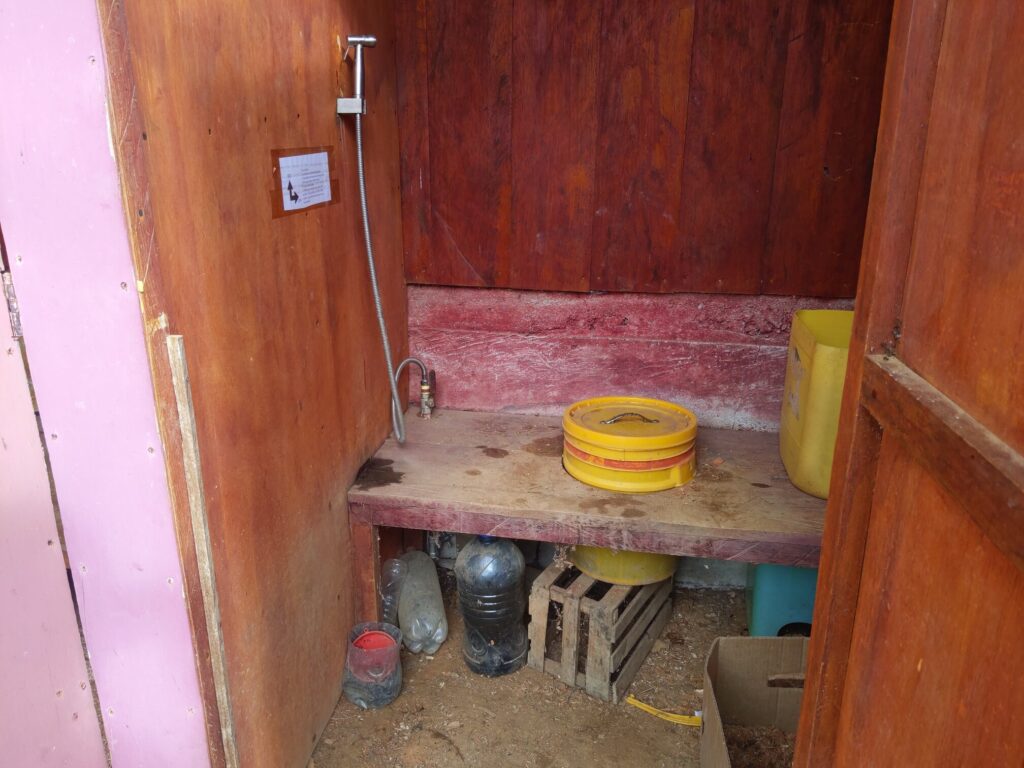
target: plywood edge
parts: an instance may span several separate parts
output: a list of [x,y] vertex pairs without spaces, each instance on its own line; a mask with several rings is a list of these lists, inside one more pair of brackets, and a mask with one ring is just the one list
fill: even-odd
[[219,715],[220,728],[226,768],[237,768],[239,763],[228,683],[227,669],[216,579],[213,561],[195,418],[183,337],[179,335],[169,335],[166,339],[176,398],[181,437],[181,445],[186,481],[193,539],[204,602],[206,628],[210,643],[210,657]]

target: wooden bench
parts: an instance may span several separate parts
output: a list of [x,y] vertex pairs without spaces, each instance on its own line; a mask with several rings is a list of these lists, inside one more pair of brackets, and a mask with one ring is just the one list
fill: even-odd
[[348,495],[360,619],[376,617],[380,526],[476,534],[758,563],[817,566],[826,502],[798,491],[789,481],[779,458],[777,434],[704,428],[698,432],[698,469],[695,479],[682,488],[653,494],[627,495],[588,487],[568,475],[561,466],[561,426],[559,417],[439,410],[432,419],[422,421],[409,412],[407,443],[401,447],[390,437],[360,472]]

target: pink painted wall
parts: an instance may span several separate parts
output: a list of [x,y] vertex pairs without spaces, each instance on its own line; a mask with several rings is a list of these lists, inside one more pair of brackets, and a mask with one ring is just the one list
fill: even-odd
[[[49,450],[86,640],[95,675],[113,766],[203,766],[209,763],[204,722],[145,345],[117,173],[108,135],[105,72],[95,0],[37,0],[0,4],[0,218],[22,314],[26,346]],[[39,582],[31,594],[42,599],[48,586]]]
[[0,763],[13,766],[65,766],[77,768],[100,768],[106,761],[57,530],[48,477],[20,347],[13,338],[9,319],[0,297],[0,617],[0,681]]
[[[801,308],[851,308],[849,300],[823,300],[788,297],[693,294],[584,294],[408,286],[410,350],[438,371],[438,405],[458,409],[555,414],[576,400],[604,394],[634,394],[670,400],[690,407],[704,426],[765,430],[778,429],[790,325],[794,310]],[[413,401],[418,398],[418,381],[414,376],[410,384]]]

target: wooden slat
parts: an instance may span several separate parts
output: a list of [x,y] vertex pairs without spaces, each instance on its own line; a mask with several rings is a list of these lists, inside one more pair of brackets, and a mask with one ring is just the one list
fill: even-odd
[[531,590],[539,592],[544,591],[549,591],[553,585],[569,566],[567,563],[562,562],[560,563],[553,563],[545,569],[543,573],[534,580]]
[[[544,661],[543,671],[555,677],[560,678],[561,666],[561,662],[549,658]],[[575,679],[575,687],[586,689],[586,677],[585,672],[578,672]]]
[[214,567],[197,432],[191,387],[183,336],[170,334],[166,340],[177,405],[189,508],[200,581],[204,598],[206,633],[210,643],[210,655],[220,720],[220,733],[225,765],[229,768],[237,768],[239,761],[234,725],[221,620],[220,602]]
[[547,629],[549,608],[550,588],[566,569],[567,565],[563,563],[552,563],[534,580],[529,597],[529,606],[530,622],[528,628],[529,644],[528,663],[532,668],[543,671],[547,645]]
[[430,185],[431,279],[445,284],[495,286],[498,276],[507,274],[511,243],[512,203],[511,135],[512,119],[512,0],[495,0],[491,2],[456,3],[445,0],[427,0],[427,38],[430,50],[428,81],[417,86],[429,92],[429,111],[425,125],[429,131],[429,177],[423,181]]
[[352,582],[355,595],[354,618],[355,622],[370,621],[378,621],[380,617],[380,561],[378,527],[355,518],[350,518],[350,545],[352,549]]
[[546,2],[518,2],[513,8],[513,75],[511,85],[514,115],[511,141],[514,212],[508,273],[496,275],[496,283],[510,287],[582,291],[589,289],[595,182],[594,164],[598,129],[597,111],[598,65],[601,46],[601,3],[570,0],[550,0]]
[[760,269],[770,208],[770,195],[784,80],[789,4],[780,0],[753,2],[722,2],[718,0],[699,0],[696,10],[682,186],[685,215],[681,222],[685,233],[685,256],[671,263],[670,290],[755,293],[760,291]]
[[562,603],[562,646],[561,667],[560,678],[569,685],[575,685],[581,640],[580,633],[580,601],[585,594],[594,584],[594,578],[581,573],[564,592]]
[[908,449],[950,493],[962,500],[966,510],[997,547],[1024,567],[1024,458],[959,406],[897,359],[875,355],[866,358],[862,388],[864,403],[887,432],[891,430],[906,442]]
[[600,609],[611,619],[617,617],[620,607],[633,588],[629,586],[621,585],[613,585],[600,601]]
[[400,130],[402,223],[405,275],[409,282],[423,280],[429,273],[431,264],[432,220],[429,144],[429,91],[427,87],[430,58],[427,24],[427,0],[395,3],[395,19],[397,43],[397,106]]
[[[585,689],[589,695],[605,700],[610,699],[611,653],[613,640],[612,631],[612,621],[615,611],[603,599],[595,604],[589,615],[590,622],[585,673]],[[626,595],[632,588],[616,586],[612,589],[625,590]],[[620,601],[625,598],[617,595],[615,600]],[[618,602],[613,601],[617,608]]]
[[671,601],[672,579],[653,586],[657,588],[646,594],[646,587],[630,606],[627,613],[636,605],[644,606],[643,610],[637,617],[635,621],[627,631],[631,617],[624,615],[615,622],[613,633],[613,639],[616,645],[611,658],[611,669],[617,669],[624,659],[629,651],[638,641],[641,635],[646,631],[652,620],[663,607],[666,602],[670,605]]
[[[624,290],[663,291],[671,288],[672,267],[685,253],[681,225],[691,201],[684,198],[682,186],[689,100],[688,88],[694,28],[694,0],[629,3],[605,0],[601,23],[599,112],[594,121],[598,140],[595,169],[597,190],[593,214],[593,257],[590,272],[592,290]],[[562,130],[577,131],[575,126],[563,124]]]
[[763,290],[767,293],[809,296],[853,296],[856,285],[870,184],[893,0],[844,0],[840,2],[794,0],[789,28],[786,77],[775,161],[767,248],[764,255]]
[[618,703],[638,672],[656,640],[671,616],[671,601],[665,603],[655,619],[646,630],[621,669],[612,687],[612,702]]

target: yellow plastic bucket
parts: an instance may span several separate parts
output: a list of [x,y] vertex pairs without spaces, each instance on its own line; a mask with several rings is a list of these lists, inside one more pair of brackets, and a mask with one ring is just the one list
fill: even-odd
[[805,492],[825,499],[828,495],[853,318],[853,311],[831,310],[800,310],[795,313],[791,334],[780,427],[780,451],[783,463],[793,484]]
[[570,559],[579,570],[597,580],[610,583],[630,586],[657,583],[673,576],[676,570],[678,558],[674,556],[652,553],[640,553],[585,546],[576,546],[570,553]]
[[644,493],[664,490],[682,485],[692,479],[696,463],[695,446],[697,420],[692,412],[675,404],[655,399],[634,397],[601,397],[578,402],[566,409],[563,418],[564,443],[563,464],[569,474],[584,483],[608,490],[629,493]]

